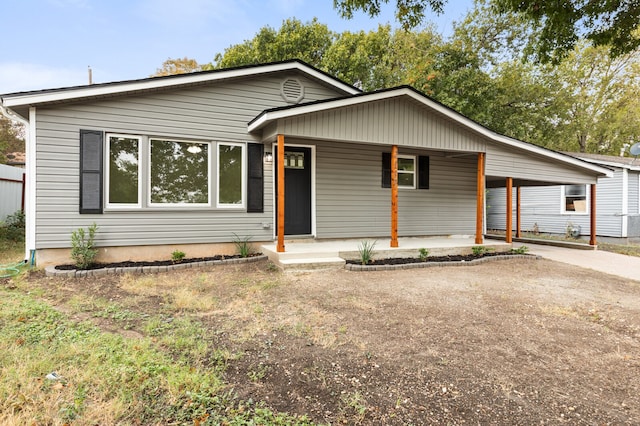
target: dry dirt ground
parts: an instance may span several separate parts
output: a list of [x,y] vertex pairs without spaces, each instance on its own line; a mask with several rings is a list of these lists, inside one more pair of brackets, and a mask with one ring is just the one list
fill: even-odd
[[[180,271],[136,278],[110,276],[86,279],[30,277],[30,283],[47,289],[48,298],[62,309],[74,297],[100,297],[115,301],[131,309],[152,314],[164,309],[167,293],[184,287],[197,288],[201,299],[209,297],[213,304],[174,313],[200,319],[207,328],[211,345],[233,353],[226,365],[226,380],[240,398],[264,401],[273,410],[308,415],[314,422],[337,424],[522,424],[640,424],[640,283],[546,260],[502,260],[469,267],[450,267],[374,272],[339,271],[286,274],[270,271],[266,264],[217,266],[210,269]],[[118,332],[115,326],[102,319],[101,327]],[[144,293],[135,280],[146,281]],[[126,334],[135,338],[136,324]]]

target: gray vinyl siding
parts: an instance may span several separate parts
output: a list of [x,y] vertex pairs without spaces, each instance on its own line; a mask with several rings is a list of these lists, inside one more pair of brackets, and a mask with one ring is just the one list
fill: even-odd
[[276,128],[268,127],[265,134],[271,135],[280,133],[293,137],[297,137],[388,145],[395,144],[402,146],[443,150],[448,151],[481,152],[485,151],[485,143],[483,139],[454,122],[405,98],[393,98],[359,105],[312,113],[293,118],[280,120]]
[[627,236],[634,238],[640,237],[640,172],[634,171],[628,171],[628,209]]
[[583,183],[586,184],[595,183],[595,176],[577,168],[573,169],[570,165],[553,160],[547,157],[541,157],[529,152],[516,150],[505,146],[498,146],[492,143],[488,143],[486,152],[485,173],[488,176],[499,176],[510,177],[517,179],[552,182],[562,183],[571,182],[577,184]]
[[[549,186],[547,187],[521,187],[521,231],[531,231],[537,226],[539,232],[564,234],[569,223],[580,226],[582,235],[590,235],[590,214],[582,214],[562,213],[562,186]],[[598,236],[622,237],[622,174],[621,170],[616,170],[613,178],[600,178],[596,187],[596,232]],[[504,188],[489,189],[487,196],[487,228],[502,230],[506,229],[506,193]],[[513,192],[512,219],[514,232],[516,224],[516,188]]]
[[[251,236],[254,241],[272,240],[273,233],[272,183],[270,165],[265,168],[264,213],[247,213],[243,210],[216,209],[215,143],[211,147],[211,208],[160,208],[123,211],[109,211],[95,215],[79,214],[79,129],[88,129],[108,132],[207,141],[247,142],[253,139],[247,132],[247,123],[265,109],[287,105],[280,95],[280,83],[288,75],[284,73],[278,76],[269,76],[135,96],[131,95],[86,103],[74,103],[37,108],[36,113],[36,182],[36,248],[70,247],[70,232],[80,227],[86,227],[95,221],[99,227],[97,241],[100,246],[124,246],[128,245],[229,242],[234,234]],[[342,95],[316,82],[295,74],[305,86],[305,102]],[[264,229],[263,223],[269,224],[271,229]]]
[[[386,237],[390,236],[391,189],[381,187],[381,153],[390,149],[372,145],[347,145],[340,143],[319,142],[317,146],[317,238],[368,237]],[[430,188],[429,190],[399,189],[399,236],[470,234],[475,233],[475,205],[476,201],[475,158],[446,158],[441,154],[430,154]],[[416,155],[429,155],[427,152],[399,148],[399,154]]]
[[640,173],[635,171],[628,171],[628,212],[630,215],[639,214],[640,212]]

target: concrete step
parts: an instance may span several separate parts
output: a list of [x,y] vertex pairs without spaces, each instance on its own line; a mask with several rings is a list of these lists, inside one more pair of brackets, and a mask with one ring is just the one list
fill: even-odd
[[280,259],[275,263],[285,271],[304,271],[330,269],[339,269],[343,268],[345,264],[345,260],[339,257],[314,257],[312,258],[308,258]]

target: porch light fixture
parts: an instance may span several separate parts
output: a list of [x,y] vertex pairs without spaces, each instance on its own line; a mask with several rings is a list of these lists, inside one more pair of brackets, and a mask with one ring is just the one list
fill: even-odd
[[197,154],[201,152],[202,150],[200,146],[196,145],[190,145],[187,149],[187,151],[193,154]]
[[270,163],[273,161],[273,156],[271,152],[265,152],[264,157],[265,162]]

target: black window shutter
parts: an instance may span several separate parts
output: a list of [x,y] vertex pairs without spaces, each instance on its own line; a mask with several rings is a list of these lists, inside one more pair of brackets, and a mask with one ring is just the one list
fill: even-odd
[[429,189],[429,156],[418,156],[418,189]]
[[382,155],[382,188],[391,188],[391,153],[383,152]]
[[260,213],[264,212],[264,169],[263,164],[264,146],[261,144],[252,144],[248,144],[248,160],[247,201],[247,212],[252,213]]
[[80,214],[102,214],[103,208],[103,132],[92,130],[80,130],[80,201],[79,210]]

